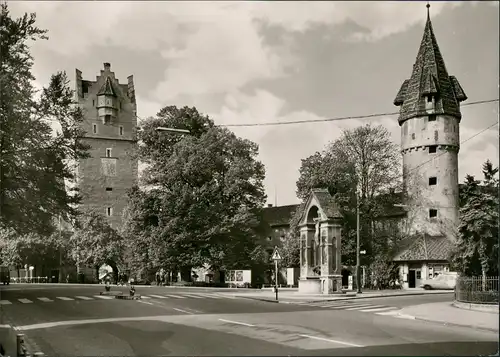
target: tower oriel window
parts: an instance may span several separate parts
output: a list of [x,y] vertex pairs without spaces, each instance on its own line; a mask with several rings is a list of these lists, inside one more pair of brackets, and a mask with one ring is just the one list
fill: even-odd
[[434,114],[432,114],[428,116],[428,120],[429,122],[434,121],[436,121],[436,115]]
[[429,218],[433,218],[437,217],[437,209],[429,209]]

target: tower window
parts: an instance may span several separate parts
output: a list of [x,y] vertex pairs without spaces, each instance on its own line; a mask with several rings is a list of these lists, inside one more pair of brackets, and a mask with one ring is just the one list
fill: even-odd
[[433,146],[429,146],[429,153],[436,153],[437,151],[437,145],[431,145]]
[[111,148],[107,148],[106,151],[106,157],[109,157],[107,158],[111,157],[112,150]]
[[104,118],[104,122],[105,124],[109,124],[111,121],[111,115],[105,115]]
[[95,106],[95,100],[92,100],[92,104],[94,108]]
[[119,129],[119,135],[122,136],[123,134],[123,126],[120,126]]
[[413,134],[411,136],[413,141],[415,138],[415,133],[411,133]]
[[106,187],[106,191],[113,191],[113,188],[110,187]]
[[437,209],[429,209],[429,218],[433,218],[437,217]]
[[436,121],[436,115],[434,114],[432,114],[428,116],[428,120],[429,122]]
[[427,96],[427,102],[430,103],[432,102],[432,98],[429,94],[429,96]]
[[430,186],[437,185],[437,177],[429,177],[429,184]]
[[108,216],[112,216],[112,207],[107,207],[106,211],[107,215]]
[[96,134],[97,132],[97,125],[95,124],[93,124],[93,133]]

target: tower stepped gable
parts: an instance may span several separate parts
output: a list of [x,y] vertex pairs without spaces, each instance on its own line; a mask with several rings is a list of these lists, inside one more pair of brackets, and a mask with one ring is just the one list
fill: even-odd
[[457,118],[460,122],[461,116],[459,103],[468,99],[455,76],[449,76],[435,36],[428,11],[424,33],[410,79],[404,81],[394,101],[394,105],[401,107],[399,121],[400,126],[406,120],[416,117],[429,115],[430,113],[440,115],[448,115]]

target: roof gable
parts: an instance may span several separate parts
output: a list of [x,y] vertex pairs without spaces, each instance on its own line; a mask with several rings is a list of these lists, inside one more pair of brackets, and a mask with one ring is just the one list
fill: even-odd
[[341,214],[337,204],[336,204],[333,196],[329,193],[327,189],[316,188],[311,190],[311,192],[306,200],[301,213],[301,217],[298,224],[304,224],[308,223],[308,216],[310,211],[312,207],[318,207],[318,216],[323,220],[338,218],[343,218],[342,214]]
[[402,243],[402,249],[397,253],[393,259],[395,261],[446,261],[453,247],[453,242],[445,236],[437,236],[421,235],[417,237],[412,237],[403,242]]
[[110,77],[107,77],[105,82],[97,94],[98,96],[101,95],[107,95],[116,97],[117,96],[112,84]]

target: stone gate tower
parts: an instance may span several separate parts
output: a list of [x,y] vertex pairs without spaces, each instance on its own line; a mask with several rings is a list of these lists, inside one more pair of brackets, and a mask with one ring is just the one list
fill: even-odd
[[458,223],[458,154],[460,145],[459,134],[459,126],[461,118],[460,102],[468,99],[455,76],[449,76],[434,34],[429,13],[430,4],[427,4],[427,20],[423,36],[410,79],[404,81],[394,102],[395,106],[400,106],[399,124],[401,128],[401,146],[403,158],[403,169],[404,181],[409,197],[409,202],[404,203],[409,207],[409,216],[414,218],[412,225],[416,231],[433,235],[448,235],[449,228],[455,228]]
[[90,157],[79,162],[76,183],[82,196],[81,209],[86,210],[93,210],[107,217],[110,223],[114,228],[118,228],[121,224],[123,210],[127,202],[127,190],[137,183],[138,171],[138,161],[130,155],[136,150],[136,133],[137,125],[135,92],[134,87],[133,76],[129,76],[127,84],[122,84],[116,79],[109,63],[104,63],[104,70],[101,70],[95,81],[83,80],[81,71],[76,68],[76,92],[77,100],[84,112],[84,121],[82,125],[86,132],[84,141],[92,147],[89,151]]

